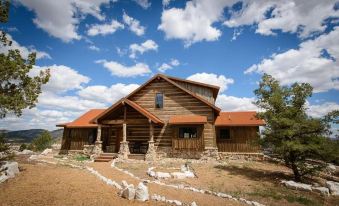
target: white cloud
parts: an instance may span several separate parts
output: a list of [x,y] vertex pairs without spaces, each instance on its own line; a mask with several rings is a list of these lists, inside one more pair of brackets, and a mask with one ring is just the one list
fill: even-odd
[[298,49],[291,49],[283,53],[277,54],[273,54],[270,58],[262,60],[259,64],[255,64],[248,68],[245,73],[257,72],[260,73],[268,73],[280,81],[284,86],[296,82],[306,82],[311,84],[314,88],[314,92],[323,92],[332,89],[339,90],[339,65],[338,61],[339,57],[339,44],[337,43],[339,40],[339,27],[335,27],[334,30],[327,34],[324,34],[313,40],[306,41],[300,44]]
[[90,45],[88,48],[91,50],[96,51],[100,51],[100,48],[99,48],[94,45]]
[[65,42],[68,42],[72,40],[78,40],[82,37],[78,34],[77,30],[79,22],[82,18],[84,16],[88,14],[93,16],[100,20],[104,20],[105,16],[101,14],[100,7],[102,4],[106,4],[110,2],[110,0],[95,0],[89,2],[85,0],[69,0],[47,1],[20,0],[19,0],[16,0],[26,7],[34,12],[36,16],[33,20],[37,27],[42,29],[52,36],[60,39]]
[[43,66],[45,67],[36,66],[32,69],[30,75],[34,76],[38,75],[40,71],[45,71],[46,69],[50,69],[50,72],[51,76],[49,81],[47,84],[43,85],[43,91],[55,93],[63,92],[76,89],[80,89],[83,88],[82,84],[87,84],[90,80],[90,78],[81,74],[80,74],[75,70],[69,67],[62,65],[54,65],[50,66]]
[[172,60],[168,63],[163,63],[158,69],[158,71],[165,73],[167,70],[172,69],[174,69],[172,68],[180,65],[180,64],[179,60],[175,59],[170,59]]
[[18,49],[20,52],[21,56],[25,59],[27,59],[29,54],[33,52],[37,53],[36,54],[36,58],[39,59],[45,58],[50,59],[51,59],[51,57],[48,53],[43,51],[39,51],[33,48],[27,48],[23,46],[22,46],[17,42],[13,39],[11,35],[7,33],[6,36],[10,42],[11,41],[12,41],[12,45],[10,46],[1,46],[0,49],[0,53],[4,53],[7,54],[9,50],[13,50]]
[[130,49],[130,53],[129,57],[132,58],[136,58],[137,53],[142,54],[145,52],[153,50],[153,51],[157,51],[158,47],[158,44],[152,40],[147,40],[141,44],[131,44],[129,48]]
[[243,5],[241,11],[233,11],[230,18],[224,22],[224,25],[231,27],[240,27],[238,26],[257,24],[258,26],[255,32],[265,35],[271,35],[275,34],[274,30],[280,30],[284,32],[298,33],[302,37],[306,37],[315,32],[321,32],[325,30],[326,26],[323,21],[331,17],[339,17],[339,12],[334,10],[335,1],[323,1],[319,2],[318,0],[296,0],[276,1],[258,0],[254,1],[246,0],[242,0]]
[[150,7],[151,6],[151,2],[150,2],[147,0],[134,0],[135,2],[143,8],[146,9]]
[[126,85],[126,84],[119,83],[117,84],[111,85],[111,87],[109,87],[102,85],[89,86],[83,89],[78,92],[79,96],[85,99],[89,100],[102,102],[106,103],[110,103],[112,104],[121,98],[126,96],[134,90],[140,86],[136,84],[130,84]]
[[170,2],[174,0],[162,0],[162,4],[165,8],[166,7],[170,4]]
[[119,29],[123,29],[124,27],[124,25],[119,22],[115,20],[112,20],[111,23],[107,24],[99,24],[91,25],[87,33],[89,36],[104,35],[112,34],[118,30]]
[[255,99],[253,98],[242,97],[228,96],[224,94],[220,94],[217,99],[216,101],[216,105],[222,109],[222,111],[256,111],[258,110],[257,106],[252,103]]
[[111,75],[121,77],[128,77],[143,76],[147,74],[151,73],[151,71],[148,65],[143,63],[138,63],[132,66],[126,66],[114,61],[98,60],[95,62],[101,64],[112,73],[111,74]]
[[307,112],[308,114],[313,117],[318,118],[322,117],[326,115],[330,112],[334,110],[339,110],[339,104],[334,102],[325,102],[321,104],[310,104],[308,101],[306,104],[307,109],[308,107]]
[[214,23],[222,20],[223,11],[226,6],[231,5],[237,1],[233,0],[221,0],[217,1],[203,0],[195,0],[191,1],[188,1],[184,9],[178,8],[164,9],[162,13],[161,20],[161,24],[157,27],[164,32],[167,39],[180,39],[185,41],[185,45],[188,46],[193,43],[205,40],[206,41],[213,41],[217,40],[221,36],[222,32],[213,25]]
[[201,82],[203,83],[215,85],[220,87],[220,93],[225,92],[223,91],[227,90],[228,86],[229,85],[234,83],[234,80],[231,78],[227,78],[223,75],[217,75],[212,73],[208,73],[202,72],[204,73],[197,73],[192,75],[186,78],[189,80]]
[[123,20],[124,22],[129,28],[132,32],[139,36],[142,36],[145,32],[145,27],[140,25],[140,21],[129,16],[124,12],[123,16]]

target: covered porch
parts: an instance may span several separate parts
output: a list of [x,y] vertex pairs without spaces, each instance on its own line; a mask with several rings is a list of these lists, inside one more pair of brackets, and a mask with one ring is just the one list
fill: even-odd
[[104,112],[95,119],[98,125],[96,142],[94,143],[100,148],[102,148],[102,152],[118,153],[119,157],[126,159],[129,154],[145,154],[146,159],[155,159],[154,136],[154,127],[157,125],[163,125],[163,122],[158,118],[134,102],[127,99],[123,99]]

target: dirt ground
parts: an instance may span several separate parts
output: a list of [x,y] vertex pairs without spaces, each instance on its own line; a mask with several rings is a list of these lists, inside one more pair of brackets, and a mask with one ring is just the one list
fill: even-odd
[[[316,206],[318,205],[333,206],[339,205],[339,197],[324,197],[317,193],[313,192],[309,192],[297,191],[285,188],[279,184],[282,179],[288,180],[293,179],[291,171],[284,166],[278,164],[266,162],[230,161],[220,165],[208,163],[193,163],[187,162],[193,169],[199,178],[187,178],[183,180],[170,179],[161,181],[173,184],[182,184],[192,186],[198,188],[207,189],[218,192],[224,192],[236,197],[259,202],[266,205],[279,206],[283,205],[286,206]],[[137,164],[118,163],[117,166],[125,169],[142,178],[153,179],[147,176],[146,172],[149,167],[154,166],[156,167],[155,171],[163,171],[167,168],[180,168],[180,166],[186,162],[168,162],[162,163],[158,162],[150,165],[141,163]]]
[[22,170],[19,175],[12,179],[10,179],[4,183],[0,184],[0,205],[3,206],[26,206],[33,205],[38,206],[47,205],[51,206],[56,205],[60,206],[75,205],[80,205],[84,206],[89,205],[98,205],[102,206],[111,205],[164,205],[166,204],[153,201],[143,202],[126,200],[118,196],[118,191],[111,187],[105,184],[96,177],[85,170],[76,169],[65,166],[35,163],[19,160],[20,169]]

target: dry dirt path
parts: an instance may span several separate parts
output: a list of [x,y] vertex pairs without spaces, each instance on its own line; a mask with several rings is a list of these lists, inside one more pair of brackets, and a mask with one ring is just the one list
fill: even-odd
[[[223,205],[231,206],[235,206],[244,205],[240,203],[235,201],[234,201],[214,196],[205,194],[200,194],[195,192],[167,187],[152,183],[149,183],[149,194],[158,194],[164,196],[168,199],[172,199],[181,201],[186,203],[190,203],[194,201],[200,206]],[[130,184],[137,185],[140,181],[122,172],[117,170],[110,167],[110,163],[91,163],[88,165],[98,171],[102,175],[115,181],[119,183],[123,180],[125,180]]]
[[50,205],[48,206],[60,205],[64,206],[71,205],[80,205],[84,206],[89,205],[98,205],[102,206],[111,205],[119,206],[128,205],[164,205],[166,204],[153,201],[143,202],[133,201],[129,201],[118,196],[118,191],[102,182],[96,177],[85,170],[78,169],[65,166],[37,163],[20,163],[19,164],[22,170],[20,174],[13,179],[8,180],[4,183],[0,184],[0,205],[3,206],[11,205],[19,206],[23,205],[27,206],[32,205],[38,206],[43,205]]

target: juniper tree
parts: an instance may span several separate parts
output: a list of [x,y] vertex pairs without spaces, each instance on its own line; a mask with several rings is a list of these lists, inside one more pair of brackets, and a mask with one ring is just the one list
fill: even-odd
[[254,91],[257,98],[256,105],[263,111],[258,113],[258,117],[265,120],[266,126],[263,132],[262,145],[271,149],[273,153],[283,160],[286,166],[292,169],[296,181],[301,181],[305,175],[311,175],[321,170],[325,165],[325,161],[329,161],[333,158],[337,158],[335,153],[339,148],[329,149],[329,141],[328,137],[331,135],[331,122],[337,123],[338,111],[333,112],[322,118],[314,118],[309,116],[306,112],[306,102],[308,97],[311,97],[313,88],[307,83],[296,83],[290,86],[281,86],[279,82],[269,75],[264,74],[259,84],[259,88]]

